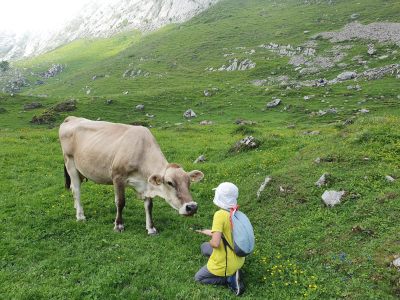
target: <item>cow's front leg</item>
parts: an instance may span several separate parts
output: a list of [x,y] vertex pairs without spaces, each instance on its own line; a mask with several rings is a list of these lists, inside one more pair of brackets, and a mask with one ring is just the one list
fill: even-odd
[[115,194],[115,202],[117,211],[116,216],[114,230],[118,232],[122,232],[124,229],[123,221],[122,216],[122,212],[125,205],[125,184],[123,180],[119,177],[113,179],[114,190]]
[[149,235],[153,235],[157,234],[157,231],[155,227],[154,226],[152,218],[152,211],[153,205],[152,198],[150,198],[146,197],[144,201],[144,206],[146,214],[146,228],[148,232]]

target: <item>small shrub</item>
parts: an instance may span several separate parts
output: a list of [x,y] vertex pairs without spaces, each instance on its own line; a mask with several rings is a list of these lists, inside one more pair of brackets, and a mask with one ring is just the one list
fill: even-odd
[[55,122],[58,115],[53,109],[49,109],[47,110],[46,110],[41,114],[37,116],[36,115],[32,117],[31,123],[39,125],[46,124],[51,124]]

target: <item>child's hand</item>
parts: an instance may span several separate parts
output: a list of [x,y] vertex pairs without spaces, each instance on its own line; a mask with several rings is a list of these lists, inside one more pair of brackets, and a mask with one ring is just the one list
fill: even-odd
[[203,229],[199,230],[195,230],[196,232],[210,236],[212,236],[212,234],[211,230],[207,229]]

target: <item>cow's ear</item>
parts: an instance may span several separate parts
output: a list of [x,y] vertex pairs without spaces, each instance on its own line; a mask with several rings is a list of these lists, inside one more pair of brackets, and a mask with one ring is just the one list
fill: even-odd
[[161,185],[162,183],[162,178],[161,176],[157,174],[155,174],[151,175],[148,179],[148,183],[149,182],[154,185]]
[[197,182],[203,179],[204,175],[201,171],[196,170],[192,170],[194,171],[188,172],[188,174],[192,182]]

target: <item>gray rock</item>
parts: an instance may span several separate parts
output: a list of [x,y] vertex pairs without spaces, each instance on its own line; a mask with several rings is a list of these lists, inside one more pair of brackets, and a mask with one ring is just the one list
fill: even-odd
[[212,93],[208,90],[207,89],[203,91],[203,93],[205,97],[211,97],[212,95]]
[[322,187],[322,186],[327,184],[327,181],[329,177],[329,174],[328,173],[324,173],[318,180],[319,181],[315,182],[315,185],[318,187]]
[[199,123],[199,124],[204,126],[207,125],[211,125],[214,123],[211,121],[204,120]]
[[332,207],[340,203],[341,201],[341,199],[345,193],[345,191],[341,191],[327,190],[323,193],[322,198],[322,199],[326,205]]
[[135,106],[135,109],[141,111],[143,111],[145,107],[143,104],[139,104]]
[[260,186],[257,192],[257,198],[259,198],[267,185],[272,179],[270,176],[267,176],[264,180],[264,181]]
[[257,80],[252,80],[250,83],[255,86],[263,86],[266,82],[267,84],[267,80],[265,79],[255,79]]
[[315,130],[313,131],[306,131],[302,133],[305,135],[319,135],[320,133],[320,131]]
[[155,116],[156,115],[146,113],[146,115],[145,116],[149,118],[154,118]]
[[357,74],[356,72],[348,71],[341,73],[337,76],[337,79],[340,81],[350,80],[356,78]]
[[277,106],[281,103],[281,99],[277,99],[279,98],[275,99],[272,101],[266,104],[267,109],[268,108],[272,108]]
[[185,111],[183,115],[185,118],[192,118],[197,117],[196,113],[191,109],[189,109]]
[[322,158],[318,157],[314,160],[314,163],[318,164],[321,163],[321,159]]
[[388,175],[385,176],[385,177],[388,182],[394,182],[395,180],[392,176]]
[[53,64],[46,72],[39,74],[44,78],[49,78],[54,77],[61,73],[63,71],[64,67],[63,65],[59,64]]
[[361,109],[358,111],[361,113],[369,113],[369,110],[367,109],[363,109],[365,108]]
[[104,102],[108,105],[109,105],[113,103],[113,100],[112,99],[108,99]]
[[127,95],[129,92],[130,91],[125,91],[124,90],[123,95]]
[[206,161],[206,159],[205,155],[201,155],[193,162],[196,163],[202,163]]
[[354,13],[349,17],[353,20],[357,19],[360,15],[358,13]]
[[373,44],[368,44],[368,48],[367,52],[369,55],[373,55],[377,52]]
[[233,152],[239,152],[253,149],[257,148],[260,144],[258,140],[252,136],[246,136],[246,137],[237,142],[231,149],[230,151]]
[[392,265],[395,267],[400,269],[400,257],[396,258],[394,261],[393,259]]

